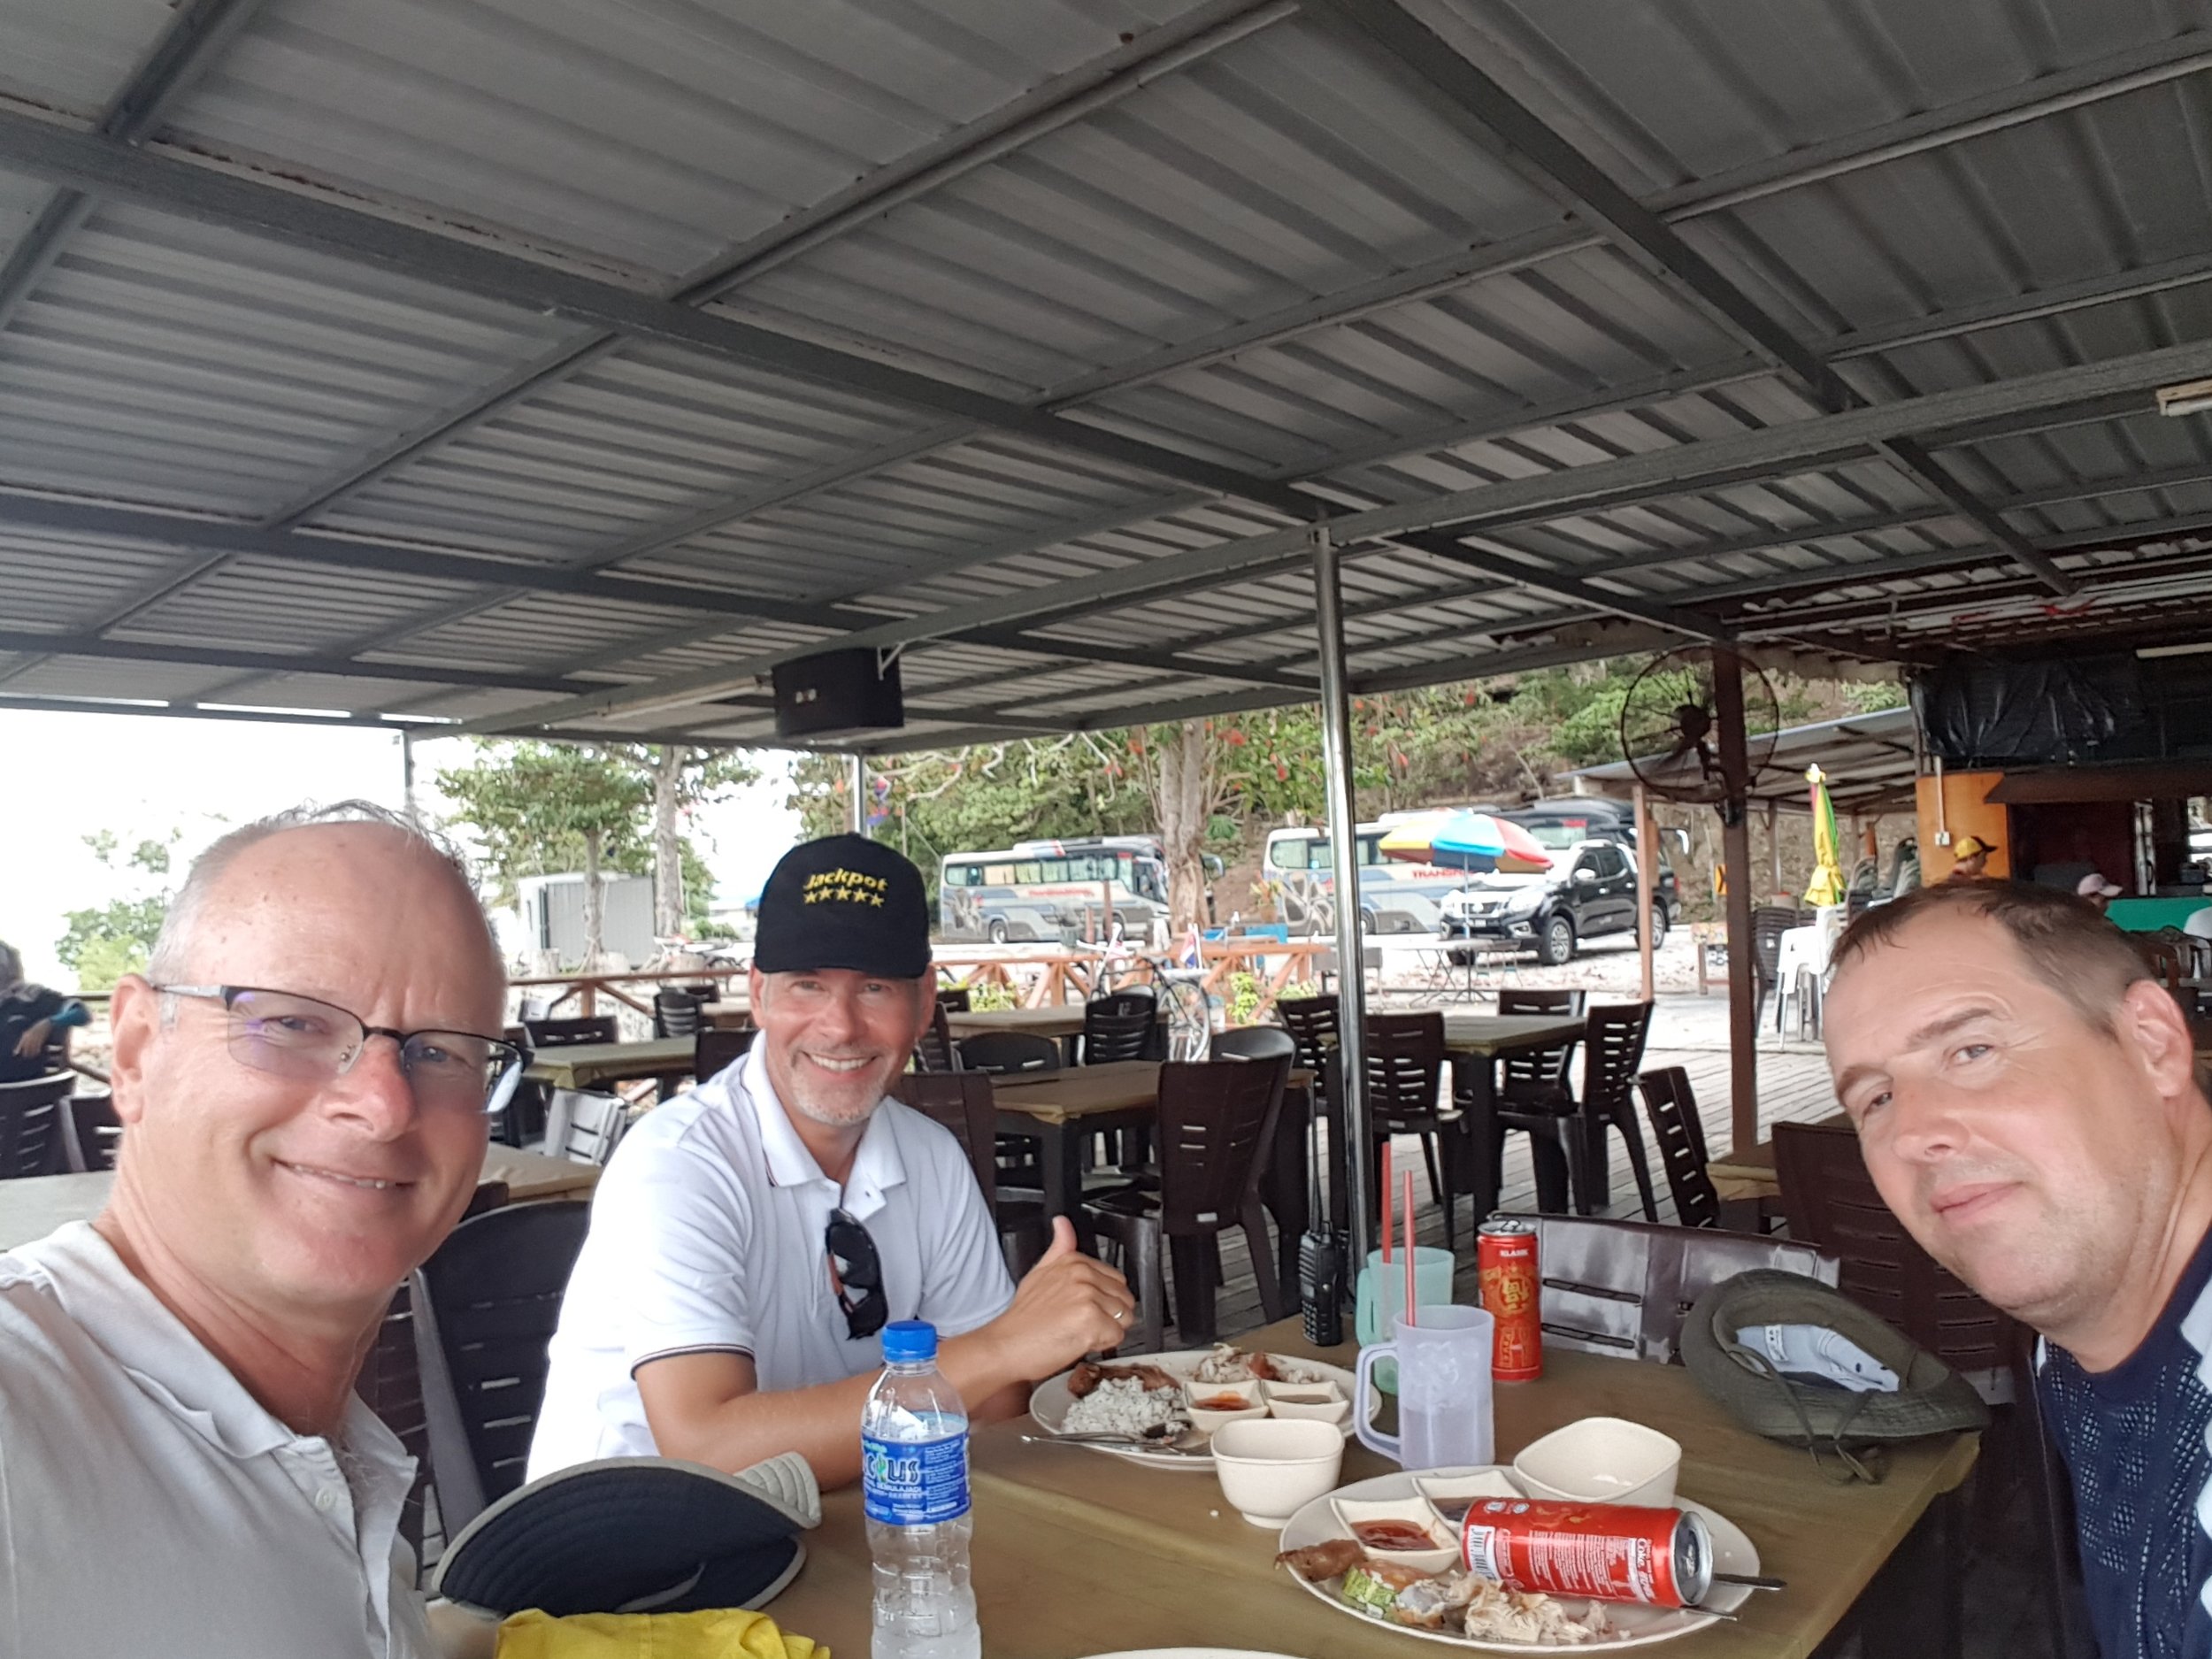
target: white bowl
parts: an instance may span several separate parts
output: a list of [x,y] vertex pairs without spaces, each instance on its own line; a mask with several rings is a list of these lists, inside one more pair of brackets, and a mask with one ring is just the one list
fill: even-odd
[[1528,1444],[1512,1462],[1515,1478],[1531,1497],[1664,1508],[1673,1504],[1682,1453],[1678,1443],[1655,1430],[1623,1419],[1596,1416],[1571,1424]]
[[1252,1525],[1279,1529],[1295,1510],[1332,1491],[1339,1482],[1345,1442],[1340,1429],[1325,1423],[1254,1417],[1228,1423],[1214,1434],[1211,1448],[1215,1467],[1225,1497]]
[[[1211,1433],[1233,1422],[1265,1417],[1268,1410],[1260,1383],[1249,1379],[1233,1382],[1205,1383],[1188,1381],[1184,1385],[1187,1410],[1195,1428]],[[1241,1402],[1233,1409],[1215,1409],[1200,1403],[1233,1398]]]
[[1276,1417],[1286,1419],[1306,1419],[1332,1424],[1342,1424],[1349,1416],[1352,1404],[1333,1380],[1324,1379],[1318,1382],[1297,1384],[1269,1382],[1263,1385],[1263,1394],[1270,1412]]

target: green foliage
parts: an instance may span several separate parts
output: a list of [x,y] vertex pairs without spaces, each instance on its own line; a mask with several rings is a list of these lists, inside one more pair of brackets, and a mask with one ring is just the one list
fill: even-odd
[[995,982],[970,984],[971,1008],[973,1011],[983,1012],[1013,1009],[1019,1005],[1019,997],[1012,987]]
[[1909,700],[1903,684],[1894,680],[1847,683],[1843,688],[1843,699],[1850,712],[1862,714],[1905,706]]
[[81,992],[109,991],[124,973],[143,971],[167,910],[171,895],[165,892],[151,897],[114,900],[105,906],[65,911],[67,929],[55,947],[57,956],[73,972]]
[[646,833],[650,784],[628,761],[576,746],[531,741],[508,742],[478,740],[475,764],[437,772],[437,787],[456,806],[455,818],[474,830],[481,843],[495,902],[514,904],[521,878],[572,872],[583,867],[586,833],[595,831],[603,838],[603,866],[612,872],[643,873],[651,868],[651,849]]

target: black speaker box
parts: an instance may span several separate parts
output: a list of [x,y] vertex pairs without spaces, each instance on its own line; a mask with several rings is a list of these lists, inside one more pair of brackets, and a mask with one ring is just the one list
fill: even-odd
[[872,647],[825,652],[775,665],[772,673],[777,733],[782,738],[823,738],[898,729],[904,725],[902,691],[899,663],[895,657],[879,665],[878,652]]

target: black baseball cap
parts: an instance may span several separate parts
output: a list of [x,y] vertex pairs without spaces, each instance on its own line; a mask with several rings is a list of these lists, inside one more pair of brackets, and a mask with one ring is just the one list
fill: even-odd
[[764,890],[757,914],[753,965],[764,973],[846,970],[892,979],[918,979],[930,972],[929,916],[923,879],[913,864],[891,848],[855,833],[843,833],[802,843],[779,861]]

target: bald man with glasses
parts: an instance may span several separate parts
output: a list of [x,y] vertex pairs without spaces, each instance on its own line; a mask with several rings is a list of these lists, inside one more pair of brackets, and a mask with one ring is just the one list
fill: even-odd
[[167,918],[147,976],[125,977],[111,1002],[113,1102],[124,1127],[115,1184],[101,1215],[0,1256],[0,1647],[13,1658],[157,1653],[167,1659],[295,1659],[303,1654],[413,1659],[436,1652],[397,1526],[413,1461],[353,1393],[354,1379],[396,1287],[450,1232],[474,1193],[493,1114],[515,1087],[523,1056],[502,1039],[504,972],[480,903],[455,857],[407,819],[359,803],[268,819],[227,835],[198,860]]

